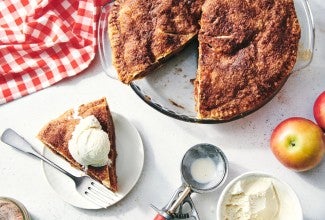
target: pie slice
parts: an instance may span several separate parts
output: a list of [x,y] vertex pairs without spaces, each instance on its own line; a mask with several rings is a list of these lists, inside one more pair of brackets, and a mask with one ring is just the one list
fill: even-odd
[[110,10],[110,14],[108,18],[108,30],[112,53],[112,62],[116,69],[120,80],[124,83],[128,84],[134,80],[143,77],[166,60],[170,56],[180,51],[191,39],[197,35],[199,28],[199,21],[203,0],[154,0],[150,1],[144,0],[116,0]]
[[210,118],[222,120],[230,120],[246,114],[260,107],[272,98],[285,82],[293,68],[296,61],[298,46],[298,42],[300,38],[300,28],[292,0],[228,0],[224,1],[206,0],[202,8],[201,27],[198,37],[199,43],[199,57],[197,75],[195,82],[195,89],[196,109],[200,118]]
[[110,189],[115,192],[118,188],[117,186],[116,163],[117,152],[116,151],[114,126],[111,114],[105,98],[103,98],[80,106],[74,109],[69,110],[57,118],[51,121],[41,129],[37,137],[50,149],[55,153],[59,155],[69,162],[74,167],[83,171],[84,171],[84,167],[75,160],[70,153],[68,146],[75,129],[81,119],[92,115],[96,117],[102,128],[102,130],[108,134],[109,141],[109,145],[110,150],[108,154],[109,162],[108,164],[100,167],[88,166],[85,172],[91,177],[97,180]]

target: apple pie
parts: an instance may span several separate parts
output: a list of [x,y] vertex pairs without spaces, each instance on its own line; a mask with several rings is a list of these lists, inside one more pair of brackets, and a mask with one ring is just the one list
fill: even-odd
[[[65,159],[74,167],[86,172],[91,177],[99,181],[105,186],[115,192],[118,188],[117,186],[116,163],[116,159],[117,155],[115,141],[115,132],[112,118],[106,99],[104,98],[88,103],[72,109],[70,109],[56,119],[52,120],[42,128],[37,137],[51,150]],[[102,132],[106,133],[108,137],[108,141],[104,143],[110,146],[106,146],[108,155],[103,155],[109,158],[107,164],[100,166],[90,166],[85,167],[76,161],[70,152],[69,147],[70,141],[71,141],[77,126],[82,122],[80,121],[88,117],[93,117],[100,125]]]
[[272,98],[285,82],[293,68],[297,57],[298,44],[300,37],[300,28],[296,14],[293,0],[225,0],[221,1],[213,0],[198,1],[192,0],[166,1],[158,0],[149,1],[141,0],[117,0],[111,8],[108,20],[108,29],[112,52],[112,60],[121,81],[128,84],[133,80],[143,77],[171,55],[183,48],[185,44],[198,35],[199,46],[198,51],[198,67],[194,86],[195,108],[198,114],[198,118],[222,120],[226,121],[243,116],[259,108]]

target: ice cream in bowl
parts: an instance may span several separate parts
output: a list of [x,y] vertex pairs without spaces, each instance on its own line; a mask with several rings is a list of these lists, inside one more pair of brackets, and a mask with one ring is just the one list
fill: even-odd
[[225,188],[221,194],[217,206],[217,220],[224,220],[285,220],[289,219],[302,220],[303,216],[301,205],[297,196],[291,187],[286,183],[268,174],[257,172],[250,172],[241,175],[232,180]]

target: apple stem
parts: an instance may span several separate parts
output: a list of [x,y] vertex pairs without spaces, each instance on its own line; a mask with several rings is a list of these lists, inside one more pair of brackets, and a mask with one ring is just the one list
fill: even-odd
[[296,146],[295,141],[294,140],[290,140],[290,145],[292,148]]

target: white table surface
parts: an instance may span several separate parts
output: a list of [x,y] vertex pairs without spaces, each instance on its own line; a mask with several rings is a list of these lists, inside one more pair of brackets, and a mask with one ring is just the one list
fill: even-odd
[[[271,174],[290,184],[300,198],[305,220],[325,220],[325,158],[318,167],[310,171],[302,173],[297,173],[282,166],[275,158],[269,148],[269,141],[272,130],[277,124],[288,117],[297,116],[313,119],[312,108],[314,100],[325,88],[325,2],[321,0],[312,0],[311,5],[315,20],[316,30],[316,40],[314,58],[310,66],[303,70],[293,74],[279,93],[271,101],[258,111],[244,118],[225,124],[206,125],[182,122],[163,115],[146,104],[128,87],[106,76],[103,71],[98,56],[88,69],[77,76],[61,82],[49,88],[1,106],[0,111],[0,130],[9,127],[13,128],[25,136],[27,140],[33,141],[40,128],[49,120],[57,116],[69,108],[79,104],[103,97],[107,97],[111,110],[122,114],[135,125],[141,135],[144,144],[145,158],[143,171],[138,183],[130,194],[117,204],[105,210],[84,210],[71,206],[60,199],[47,182],[40,161],[29,157],[16,151],[0,142],[0,196],[6,196],[14,198],[22,202],[27,208],[33,219],[153,219],[155,212],[149,207],[151,203],[159,207],[165,206],[174,191],[181,184],[179,168],[182,157],[186,150],[193,145],[202,142],[207,142],[221,147],[230,162],[230,171],[226,184],[235,177],[245,172],[257,170]],[[224,185],[216,191],[203,195],[193,195],[193,199],[202,220],[211,220],[216,219],[215,214],[217,202]]]

